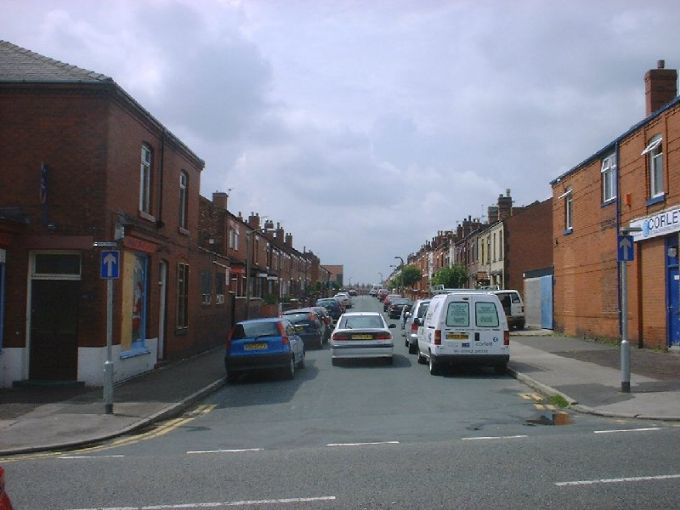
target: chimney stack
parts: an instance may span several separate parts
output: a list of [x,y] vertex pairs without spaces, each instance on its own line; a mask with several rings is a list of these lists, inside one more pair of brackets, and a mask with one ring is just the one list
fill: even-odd
[[512,204],[513,202],[510,193],[510,189],[506,189],[506,196],[499,195],[498,202],[498,220],[504,220],[511,216],[512,216]]
[[223,192],[214,192],[212,196],[212,201],[215,206],[222,209],[227,210],[228,194]]
[[666,104],[672,101],[677,95],[677,70],[671,69],[665,69],[665,60],[658,60],[656,69],[649,70],[645,75],[644,79],[645,83],[646,115],[647,117],[658,110]]
[[257,213],[251,212],[249,217],[248,220],[248,225],[253,229],[259,229],[260,227],[260,218],[259,213]]
[[293,238],[292,234],[288,233],[286,234],[285,235],[285,243],[286,247],[293,249]]

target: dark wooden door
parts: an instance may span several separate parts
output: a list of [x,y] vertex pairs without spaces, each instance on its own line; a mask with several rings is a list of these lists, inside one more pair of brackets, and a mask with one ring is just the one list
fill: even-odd
[[78,344],[77,339],[78,308],[80,281],[62,280],[33,280],[31,291],[31,314],[29,379],[34,380],[76,381],[77,377]]

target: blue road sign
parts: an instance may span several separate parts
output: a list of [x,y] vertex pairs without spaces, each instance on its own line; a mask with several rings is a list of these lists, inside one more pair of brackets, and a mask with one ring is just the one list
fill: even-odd
[[634,261],[634,244],[633,237],[629,235],[619,235],[617,239],[618,253],[618,261],[623,262]]
[[104,250],[101,252],[100,267],[100,278],[105,279],[118,279],[120,271],[120,250]]

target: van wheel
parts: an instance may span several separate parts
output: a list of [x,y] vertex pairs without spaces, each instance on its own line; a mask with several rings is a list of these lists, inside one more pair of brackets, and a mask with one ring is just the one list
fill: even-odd
[[300,361],[298,364],[298,368],[300,369],[304,369],[305,367],[305,352],[303,351]]
[[417,360],[418,364],[424,364],[426,363],[426,359],[424,355],[421,352],[418,346],[416,346],[417,352]]
[[434,376],[439,375],[440,372],[440,368],[438,363],[437,363],[432,355],[430,355],[429,360],[429,370],[430,374]]

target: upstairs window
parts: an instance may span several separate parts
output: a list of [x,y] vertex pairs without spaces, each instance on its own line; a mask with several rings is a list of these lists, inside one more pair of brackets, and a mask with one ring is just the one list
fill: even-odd
[[179,226],[184,229],[188,229],[188,176],[185,171],[180,172],[179,193]]
[[602,202],[605,203],[612,201],[616,198],[616,174],[617,168],[615,155],[611,154],[602,160],[601,174],[602,176]]
[[570,234],[573,230],[573,196],[572,189],[568,188],[563,194],[558,197],[558,199],[564,199],[564,234]]
[[663,152],[662,137],[657,134],[650,142],[641,154],[646,155],[648,159],[649,181],[649,198],[652,199],[662,197],[664,193],[663,164]]
[[139,210],[142,212],[150,215],[152,212],[151,205],[152,163],[152,153],[151,148],[145,144],[141,148],[140,181],[140,187]]

